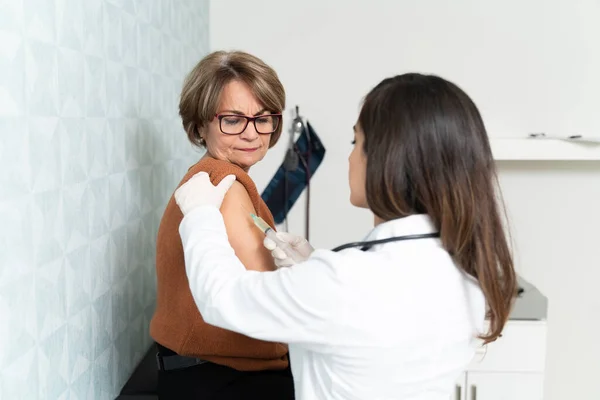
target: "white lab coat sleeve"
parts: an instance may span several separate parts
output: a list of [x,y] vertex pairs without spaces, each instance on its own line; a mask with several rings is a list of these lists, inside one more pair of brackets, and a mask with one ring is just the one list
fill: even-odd
[[309,260],[295,266],[267,272],[247,271],[230,245],[222,216],[217,208],[205,206],[192,211],[183,218],[179,229],[184,251],[186,271],[193,298],[204,320],[211,325],[237,332],[257,339],[289,343],[309,343],[318,345],[334,343],[346,314],[339,277],[330,260],[338,253],[318,249]]

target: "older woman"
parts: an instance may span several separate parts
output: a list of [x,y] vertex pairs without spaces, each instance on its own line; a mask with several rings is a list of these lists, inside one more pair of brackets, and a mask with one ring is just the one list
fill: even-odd
[[[263,271],[275,269],[271,255],[263,246],[261,232],[254,228],[248,214],[253,212],[274,226],[271,214],[259,195],[254,183],[247,173],[250,167],[261,160],[278,139],[282,131],[281,114],[285,105],[285,91],[274,70],[259,59],[247,53],[218,51],[210,54],[200,61],[186,78],[180,100],[180,113],[187,136],[193,144],[206,149],[206,153],[199,162],[191,166],[179,185],[183,184],[196,173],[206,171],[215,184],[230,173],[236,175],[236,182],[227,195],[221,208],[232,247],[247,269]],[[167,206],[158,231],[156,263],[157,275],[157,307],[150,325],[150,333],[159,346],[159,395],[161,399],[237,399],[246,398],[286,400],[294,398],[293,381],[290,373],[286,345],[258,340],[206,324],[203,320],[195,304],[187,282],[182,245],[178,228],[183,216],[172,196]]]

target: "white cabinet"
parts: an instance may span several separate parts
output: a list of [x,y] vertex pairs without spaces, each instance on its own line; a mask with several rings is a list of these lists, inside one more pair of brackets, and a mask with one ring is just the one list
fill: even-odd
[[457,379],[455,390],[450,398],[452,400],[543,400],[543,394],[546,336],[546,321],[508,321],[501,338],[479,350],[464,374]]
[[466,383],[466,400],[543,400],[543,374],[523,373],[511,373],[469,372]]
[[457,380],[455,386],[454,392],[450,398],[452,400],[466,400],[466,394],[465,390],[466,384],[466,373],[463,373]]

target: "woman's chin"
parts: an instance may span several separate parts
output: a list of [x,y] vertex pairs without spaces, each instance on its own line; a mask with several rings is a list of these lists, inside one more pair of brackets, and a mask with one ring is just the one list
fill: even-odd
[[234,164],[247,171],[248,170],[254,165],[261,160],[259,159],[257,160],[250,157],[240,157],[232,160],[228,160],[233,164]]

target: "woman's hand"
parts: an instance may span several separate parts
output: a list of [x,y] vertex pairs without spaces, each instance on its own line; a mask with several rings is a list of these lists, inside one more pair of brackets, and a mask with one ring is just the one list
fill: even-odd
[[308,241],[303,237],[283,232],[278,232],[272,237],[265,237],[263,243],[264,247],[271,251],[275,263],[278,268],[287,267],[307,260],[314,250]]
[[212,206],[220,208],[226,193],[234,183],[236,179],[235,175],[229,175],[222,179],[220,183],[215,187],[211,182],[208,173],[204,172],[199,172],[193,176],[176,190],[174,195],[176,203],[180,208],[184,216],[192,210],[202,206]]

